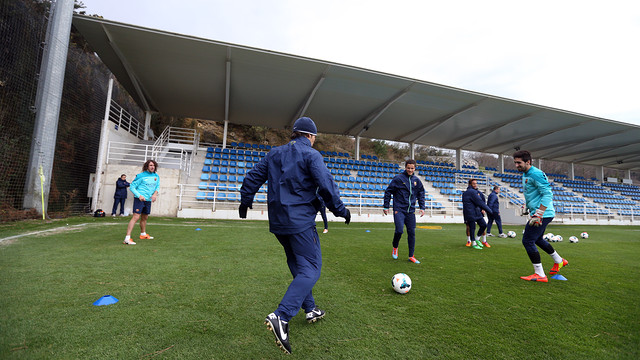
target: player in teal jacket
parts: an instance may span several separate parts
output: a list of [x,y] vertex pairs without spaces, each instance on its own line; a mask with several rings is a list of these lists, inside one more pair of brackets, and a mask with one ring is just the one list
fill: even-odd
[[553,196],[549,182],[545,173],[531,164],[532,160],[531,155],[527,150],[518,150],[513,156],[517,170],[523,173],[522,181],[523,185],[523,191],[525,198],[526,208],[531,215],[525,227],[522,242],[533,265],[535,273],[529,276],[523,276],[520,278],[529,281],[549,282],[542,267],[541,260],[537,247],[541,248],[552,257],[554,261],[554,265],[550,271],[550,275],[555,275],[563,267],[568,265],[568,261],[562,258],[547,241],[543,239],[543,235],[548,224],[552,221],[555,214],[553,203]]
[[143,172],[137,175],[130,185],[130,191],[134,194],[133,215],[128,225],[127,233],[123,244],[133,245],[137,244],[130,239],[131,233],[138,219],[140,219],[140,226],[141,230],[140,239],[154,239],[146,233],[146,223],[151,210],[151,204],[156,201],[160,184],[160,180],[159,176],[156,172],[158,166],[156,161],[152,160],[147,160],[142,167]]

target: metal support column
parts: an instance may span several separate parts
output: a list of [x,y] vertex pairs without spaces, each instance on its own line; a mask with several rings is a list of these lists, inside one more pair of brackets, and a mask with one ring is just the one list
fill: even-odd
[[109,116],[113,87],[113,77],[110,77],[108,85],[107,99],[105,109],[105,114],[103,119],[100,139],[98,157],[96,166],[95,179],[92,200],[92,210],[95,211],[98,207],[99,192],[101,187],[102,175],[104,171],[104,166],[106,161],[109,138],[108,134],[109,134],[108,128],[109,124]]
[[570,178],[571,180],[575,180],[575,174],[574,163],[572,163],[574,162],[570,163]]
[[143,135],[144,140],[152,140],[154,139],[150,138],[149,134],[151,119],[151,112],[149,111],[145,111],[145,120],[144,137]]
[[223,141],[222,146],[223,149],[226,148],[227,141],[228,125],[228,120],[225,120],[224,123],[223,139],[221,140]]
[[601,166],[599,169],[599,171],[597,173],[598,180],[601,182],[604,182],[604,166]]

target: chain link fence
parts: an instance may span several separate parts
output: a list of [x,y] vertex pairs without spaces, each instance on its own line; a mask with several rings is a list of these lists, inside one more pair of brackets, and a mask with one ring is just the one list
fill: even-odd
[[[24,209],[25,184],[35,121],[35,103],[41,58],[46,34],[49,5],[48,1],[23,0],[0,1],[0,221],[5,221],[39,216],[33,209]],[[101,124],[105,110],[109,71],[88,47],[79,34],[72,30],[66,68],[48,203],[48,215],[53,218],[90,212],[89,185],[90,175],[95,172],[100,138]],[[115,82],[113,99],[124,106],[131,113],[141,119],[142,112]]]

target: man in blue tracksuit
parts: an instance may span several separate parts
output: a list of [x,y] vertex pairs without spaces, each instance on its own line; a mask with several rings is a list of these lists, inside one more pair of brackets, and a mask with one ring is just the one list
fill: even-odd
[[315,123],[309,117],[301,117],[294,123],[291,140],[288,144],[274,148],[246,175],[241,188],[241,204],[239,208],[240,218],[247,218],[247,209],[251,207],[255,194],[264,183],[268,181],[268,213],[270,230],[276,237],[284,248],[289,268],[293,278],[277,309],[266,317],[265,324],[275,334],[276,342],[285,353],[291,353],[288,322],[302,308],[306,314],[306,319],[310,324],[323,317],[325,312],[317,308],[311,291],[321,274],[322,258],[320,244],[315,222],[318,206],[317,196],[322,197],[327,208],[335,215],[346,219],[345,223],[349,224],[351,216],[341,200],[339,191],[319,152],[312,148],[316,138],[317,130]]
[[492,191],[489,195],[487,199],[487,205],[491,210],[493,214],[487,214],[488,219],[487,232],[487,236],[493,236],[491,233],[491,228],[494,220],[499,230],[499,236],[505,238],[506,236],[503,232],[501,219],[500,212],[500,206],[498,196],[500,192],[499,186],[494,186]]
[[132,245],[136,244],[130,237],[132,230],[139,218],[141,231],[139,239],[152,239],[154,238],[146,233],[146,228],[147,220],[151,210],[152,202],[155,202],[157,198],[160,184],[160,179],[157,170],[158,166],[156,161],[152,160],[147,160],[142,167],[143,172],[138,174],[130,185],[130,191],[134,194],[133,213],[132,218],[128,224],[127,233],[123,244]]
[[[485,204],[482,193],[478,190],[477,181],[476,179],[470,179],[468,182],[468,188],[462,195],[463,213],[464,223],[468,226],[469,230],[466,246],[472,246],[476,249],[480,249],[484,246],[490,247],[485,238],[481,244],[480,240],[480,236],[483,236],[486,229],[486,223],[481,210],[484,210],[489,214],[493,211]],[[476,223],[478,224],[479,228],[477,235],[474,234]],[[474,242],[471,241],[471,236],[474,236]]]
[[425,202],[425,191],[422,183],[418,177],[414,175],[416,164],[416,160],[410,159],[405,162],[405,171],[394,177],[388,186],[384,194],[383,213],[387,216],[390,205],[391,198],[393,197],[393,205],[395,229],[394,237],[392,243],[393,247],[392,254],[393,259],[398,259],[398,245],[403,232],[403,229],[406,225],[408,239],[409,261],[420,265],[420,261],[416,259],[414,255],[415,245],[415,229],[416,225],[415,210],[416,199],[420,209],[421,217],[424,216]]
[[548,282],[546,275],[542,267],[540,255],[536,245],[542,249],[553,258],[554,264],[550,271],[550,275],[555,275],[563,267],[568,265],[568,261],[562,258],[554,249],[543,237],[546,227],[553,219],[555,215],[555,211],[553,205],[553,196],[550,184],[545,173],[532,165],[532,158],[530,152],[525,150],[520,150],[515,152],[513,156],[515,165],[517,170],[523,173],[522,179],[523,191],[525,198],[525,207],[531,215],[525,227],[522,242],[533,265],[534,269],[534,274],[527,276],[522,276],[521,279],[529,281]]
[[120,205],[120,216],[124,215],[124,207],[127,196],[127,189],[130,185],[130,183],[126,181],[126,174],[122,174],[120,178],[116,181],[116,189],[114,195],[114,203],[111,215],[115,217],[118,205]]

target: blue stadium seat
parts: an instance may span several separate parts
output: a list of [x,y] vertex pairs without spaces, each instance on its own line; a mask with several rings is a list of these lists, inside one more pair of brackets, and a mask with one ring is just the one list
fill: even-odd
[[198,188],[202,190],[206,190],[208,186],[208,183],[206,182],[200,182]]
[[199,191],[201,192],[197,192],[196,197],[197,200],[204,200],[206,197],[206,193],[203,191]]

